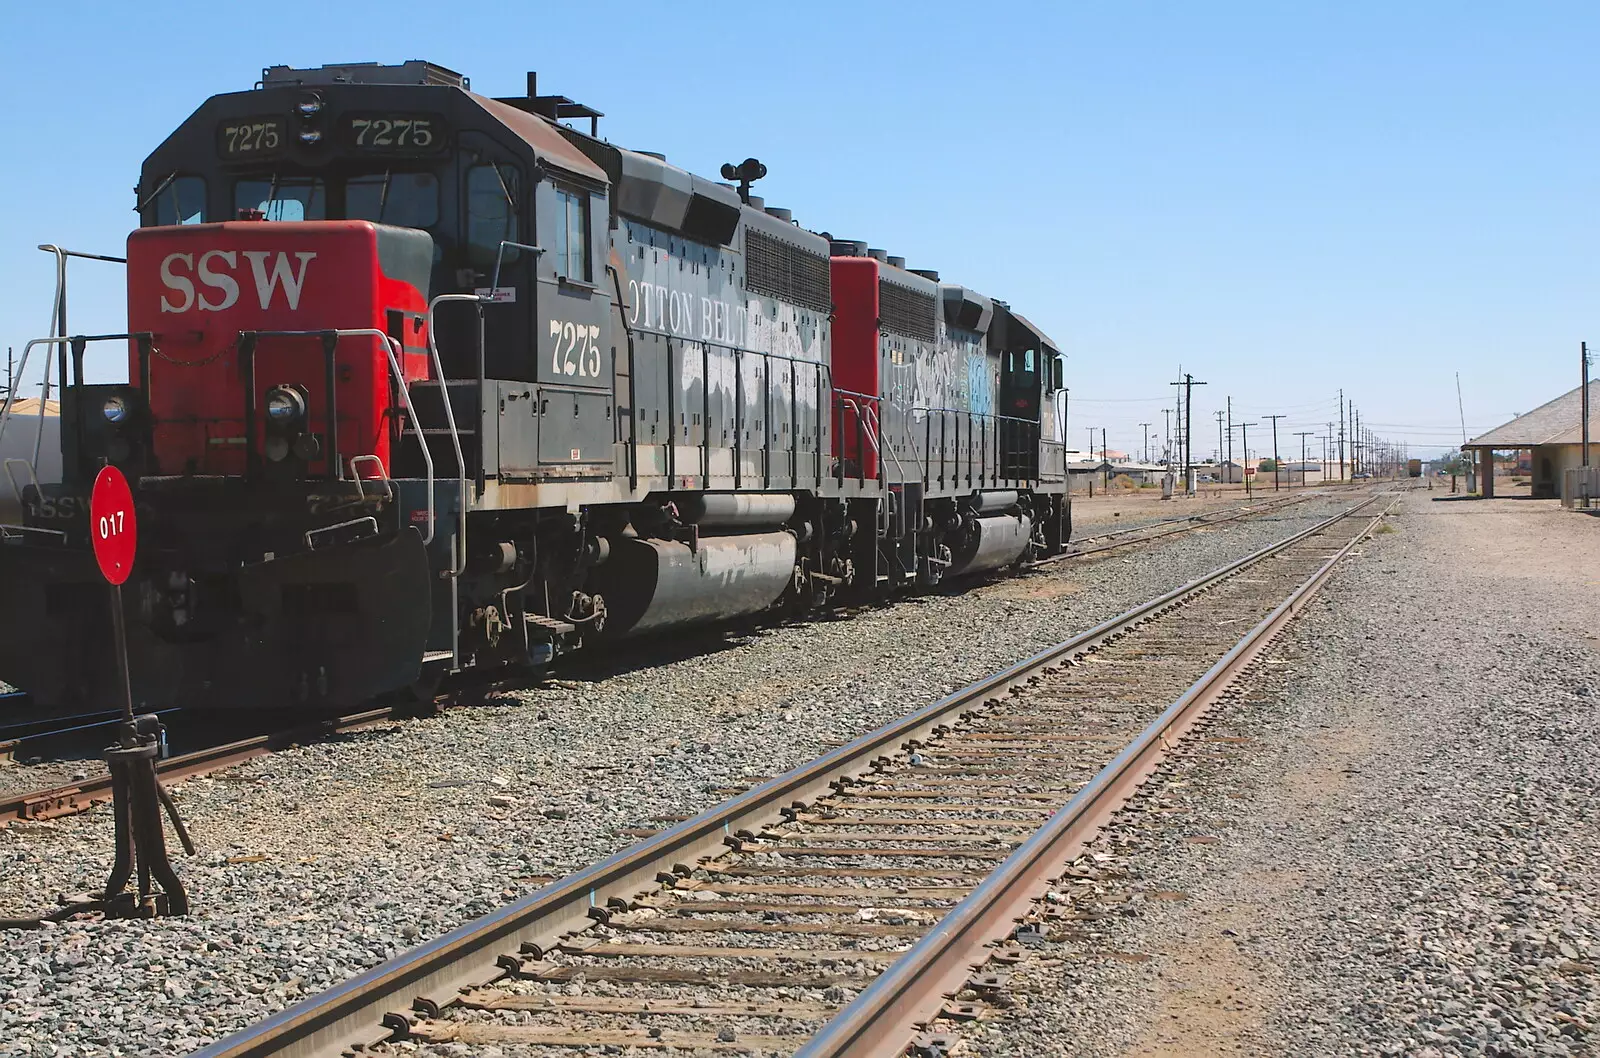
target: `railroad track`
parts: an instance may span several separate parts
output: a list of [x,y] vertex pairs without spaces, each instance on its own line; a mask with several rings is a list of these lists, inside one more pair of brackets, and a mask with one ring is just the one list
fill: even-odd
[[1003,969],[1017,954],[1005,941],[1018,920],[1298,608],[1380,518],[1375,495],[1314,527],[1177,589],[802,766],[197,1053],[199,1058],[411,1053],[418,1044],[455,1044],[455,1055],[493,1046],[531,1055],[628,1048],[822,1056],[942,1053],[941,1018],[970,1018],[1004,986]]
[[[1329,492],[1321,488],[1314,492],[1303,492],[1290,496],[1258,501],[1220,509],[1158,520],[1079,539],[1071,544],[1068,551],[1030,563],[1035,568],[1056,563],[1189,532],[1199,528],[1224,524],[1272,512],[1316,498],[1327,498]],[[1326,489],[1358,487],[1364,486],[1326,486]]]
[[[347,732],[395,718],[394,710],[381,708],[300,725],[292,728],[226,743],[171,757],[157,763],[158,774],[168,783],[232,766],[295,744]],[[24,793],[0,795],[0,827],[15,820],[43,820],[83,812],[95,804],[111,801],[111,780],[108,773],[99,772],[84,779],[60,786]]]
[[[218,742],[159,761],[158,774],[169,783],[227,768],[287,747],[356,730],[408,714],[388,709],[375,709],[301,722],[244,738]],[[1032,569],[1224,523],[1264,514],[1326,494],[1316,492],[1158,521],[1090,537],[1069,552],[1033,563]],[[0,827],[19,820],[46,820],[79,813],[111,799],[110,776],[94,765],[87,778],[33,791],[0,794]],[[75,739],[84,744],[121,720],[114,714],[95,714],[17,724],[13,734],[0,729],[0,756],[22,756]],[[12,697],[22,702],[27,696],[0,696],[0,703]],[[211,739],[189,738],[190,744]],[[592,659],[576,658],[580,665]]]

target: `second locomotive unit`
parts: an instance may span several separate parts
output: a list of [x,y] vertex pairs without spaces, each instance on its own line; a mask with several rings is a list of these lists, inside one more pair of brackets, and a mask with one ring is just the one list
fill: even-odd
[[[1063,364],[1056,346],[1010,306],[854,242],[811,232],[749,194],[760,163],[724,167],[724,184],[597,138],[598,113],[560,96],[482,97],[463,77],[428,62],[267,70],[254,90],[211,97],[144,162],[138,189],[139,228],[128,237],[128,333],[39,343],[61,381],[64,482],[21,487],[26,524],[0,531],[0,676],[52,709],[110,701],[109,619],[88,546],[83,500],[99,466],[113,462],[133,481],[142,533],[136,571],[125,592],[134,692],[141,707],[348,706],[425,688],[436,675],[472,667],[538,664],[582,644],[769,610],[863,600],[1056,552],[1071,532],[1057,401]],[[81,376],[85,351],[97,337],[127,344],[129,383],[88,385]]]

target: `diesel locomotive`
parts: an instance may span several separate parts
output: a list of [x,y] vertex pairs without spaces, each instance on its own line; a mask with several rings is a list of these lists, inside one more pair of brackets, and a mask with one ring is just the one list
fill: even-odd
[[[127,333],[54,337],[29,344],[60,384],[63,482],[42,484],[14,459],[5,470],[25,514],[0,530],[0,679],[25,689],[42,709],[100,708],[116,699],[108,601],[89,550],[85,497],[100,466],[114,463],[133,482],[140,530],[136,573],[123,592],[134,696],[140,708],[344,707],[421,692],[452,671],[542,664],[577,647],[779,608],[802,610],[868,600],[1060,551],[1071,532],[1059,406],[1064,364],[1057,346],[1011,306],[859,243],[808,230],[750,193],[765,168],[751,158],[711,180],[598,137],[599,111],[553,94],[490,99],[438,64],[268,68],[253,89],[210,97],[145,160],[136,191],[139,226],[127,239]],[[91,385],[82,377],[86,351],[106,340],[128,353],[128,383]],[[0,429],[28,429],[6,401]]]

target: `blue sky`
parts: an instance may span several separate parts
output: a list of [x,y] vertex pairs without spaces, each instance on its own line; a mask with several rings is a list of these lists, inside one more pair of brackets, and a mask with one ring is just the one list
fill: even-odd
[[[1010,303],[1055,336],[1069,354],[1070,442],[1103,425],[1112,448],[1138,449],[1146,420],[1158,434],[1181,366],[1209,383],[1195,397],[1196,457],[1217,447],[1214,413],[1231,394],[1238,419],[1284,412],[1279,438],[1336,420],[1340,386],[1378,431],[1424,454],[1460,440],[1454,377],[1459,370],[1468,432],[1477,433],[1577,385],[1578,340],[1598,341],[1600,156],[1594,105],[1600,5],[1589,3],[1367,2],[833,3],[800,5],[528,4],[448,7],[397,0],[301,6],[155,2],[0,4],[3,165],[0,178],[0,347],[44,333],[49,319],[50,265],[38,242],[116,254],[133,222],[131,189],[143,157],[209,94],[248,88],[264,65],[427,58],[468,74],[479,92],[513,95],[536,68],[543,87],[602,109],[601,134],[712,176],[721,162],[757,155],[771,171],[757,191],[813,229],[861,239]],[[74,270],[72,330],[123,327],[121,269],[86,264]]]

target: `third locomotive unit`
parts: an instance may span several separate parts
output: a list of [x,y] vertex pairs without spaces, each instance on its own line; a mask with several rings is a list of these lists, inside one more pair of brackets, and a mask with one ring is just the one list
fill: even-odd
[[[127,239],[128,333],[43,339],[28,346],[60,383],[64,481],[39,484],[16,459],[5,467],[24,504],[24,525],[0,528],[0,679],[23,687],[44,710],[102,706],[115,700],[106,596],[89,553],[84,499],[99,467],[115,463],[133,482],[141,531],[136,571],[123,593],[135,695],[141,707],[348,706],[425,687],[439,674],[475,667],[540,664],[579,645],[780,608],[803,610],[878,597],[1059,552],[1071,532],[1059,408],[1063,361],[1051,340],[1006,304],[860,244],[811,232],[749,193],[761,163],[724,166],[721,183],[598,138],[595,111],[560,96],[482,97],[461,76],[427,62],[267,70],[254,89],[211,97],[144,162],[137,190],[139,226]],[[127,384],[90,384],[82,378],[86,351],[106,340],[128,350]],[[7,401],[0,429],[30,429]]]

